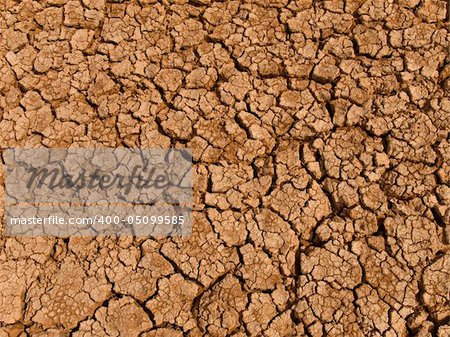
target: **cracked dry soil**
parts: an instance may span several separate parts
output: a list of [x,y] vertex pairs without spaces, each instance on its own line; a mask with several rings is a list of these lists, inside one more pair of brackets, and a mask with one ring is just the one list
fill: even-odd
[[193,236],[186,238],[0,238],[0,337],[13,336],[130,336],[152,337],[211,336],[385,336],[450,337],[450,145],[450,59],[446,1],[431,0],[229,1],[192,0],[134,1],[74,0],[22,1],[0,0],[0,147],[189,147],[193,150],[195,177],[195,202]]

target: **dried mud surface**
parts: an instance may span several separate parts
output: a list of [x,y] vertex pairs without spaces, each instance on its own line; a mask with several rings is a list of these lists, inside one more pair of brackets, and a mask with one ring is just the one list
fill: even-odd
[[0,147],[120,147],[191,147],[196,171],[194,229],[191,238],[0,238],[0,336],[132,336],[150,337],[213,336],[433,336],[450,337],[450,251],[450,98],[449,31],[445,21],[446,1],[428,0],[242,1],[176,0],[127,2],[95,0],[0,1]]

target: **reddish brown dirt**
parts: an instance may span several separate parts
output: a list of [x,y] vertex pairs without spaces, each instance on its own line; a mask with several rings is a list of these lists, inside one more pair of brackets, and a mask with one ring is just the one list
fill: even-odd
[[0,147],[108,147],[191,147],[195,163],[195,207],[193,235],[188,238],[0,238],[0,336],[75,336],[179,337],[184,336],[318,336],[450,337],[450,94],[450,37],[446,17],[446,1],[431,0],[229,1],[190,0],[134,1],[75,0],[19,1],[1,0],[0,5]]

